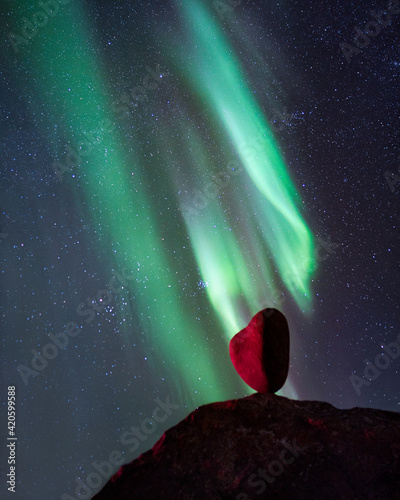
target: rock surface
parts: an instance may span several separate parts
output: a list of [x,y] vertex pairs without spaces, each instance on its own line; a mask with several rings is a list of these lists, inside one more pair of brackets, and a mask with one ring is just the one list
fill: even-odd
[[400,414],[367,408],[340,410],[324,402],[291,400],[272,394],[255,394],[246,398],[202,406],[164,434],[153,448],[119,470],[93,500],[199,500],[216,499],[223,500],[273,499],[319,500],[398,500],[400,488]]
[[232,362],[241,378],[253,389],[261,393],[275,393],[285,384],[289,367],[289,355],[290,345],[288,324],[284,315],[279,311],[273,308],[268,308],[261,311],[254,316],[248,326],[235,335],[230,341],[229,350]]

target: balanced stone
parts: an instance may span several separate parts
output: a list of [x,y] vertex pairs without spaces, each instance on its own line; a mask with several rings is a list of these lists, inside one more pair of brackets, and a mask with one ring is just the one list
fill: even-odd
[[255,315],[246,328],[237,333],[231,340],[229,346],[230,357],[235,368],[242,379],[253,389],[261,393],[276,393],[284,384],[288,375],[290,342],[288,324],[284,315],[279,311],[273,308],[266,308]]

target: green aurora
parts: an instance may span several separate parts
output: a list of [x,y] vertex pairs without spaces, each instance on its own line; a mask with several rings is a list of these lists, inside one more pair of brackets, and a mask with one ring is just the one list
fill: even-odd
[[[277,143],[259,104],[248,86],[240,61],[211,11],[195,0],[188,0],[179,5],[188,46],[182,47],[178,56],[170,54],[165,46],[167,66],[175,85],[207,112],[208,133],[220,151],[231,148],[225,165],[211,152],[194,119],[190,121],[178,119],[174,127],[191,140],[183,142],[170,132],[169,125],[160,121],[158,142],[160,169],[166,177],[162,193],[168,190],[169,202],[177,207],[188,237],[185,241],[198,267],[207,298],[223,333],[222,337],[205,334],[204,327],[192,314],[176,277],[179,264],[171,255],[172,243],[165,235],[166,231],[154,200],[154,192],[149,192],[140,134],[133,134],[128,148],[124,133],[112,111],[115,98],[108,88],[106,70],[101,61],[93,58],[88,35],[89,26],[83,2],[72,2],[61,7],[57,15],[49,19],[46,28],[38,28],[27,44],[20,44],[19,60],[31,67],[35,77],[31,89],[46,106],[46,111],[31,106],[30,112],[36,117],[42,114],[41,125],[54,153],[54,178],[61,177],[65,187],[83,207],[81,216],[89,216],[102,235],[98,245],[109,244],[113,249],[112,264],[115,269],[128,268],[138,274],[129,284],[141,322],[140,328],[148,334],[155,353],[154,370],[159,370],[156,359],[161,359],[174,368],[190,390],[202,401],[226,400],[226,391],[220,382],[226,363],[220,363],[212,348],[225,345],[227,356],[229,339],[260,309],[278,303],[283,285],[302,311],[310,312],[312,306],[309,283],[315,268],[313,238],[300,212],[301,202],[281,156]],[[203,206],[189,205],[190,189],[186,198],[179,195],[183,185],[182,168],[192,181],[197,193],[219,173],[220,188]],[[91,140],[82,146],[85,137],[98,137],[105,134],[100,147]],[[21,2],[19,26],[28,10],[28,2]],[[55,122],[58,130],[56,139],[50,132]],[[54,145],[64,143],[64,156]],[[141,65],[137,70],[139,79],[144,71]],[[71,165],[64,167],[66,157]],[[181,157],[180,168],[175,167]]]

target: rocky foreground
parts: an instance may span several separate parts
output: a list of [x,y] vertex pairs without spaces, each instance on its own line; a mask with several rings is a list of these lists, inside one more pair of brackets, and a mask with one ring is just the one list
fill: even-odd
[[245,398],[202,406],[164,434],[153,448],[119,470],[93,499],[98,500],[207,500],[289,499],[304,500],[320,499],[329,500],[400,499],[400,413],[363,408],[340,410],[327,403],[315,401],[295,401],[272,394],[256,394]]

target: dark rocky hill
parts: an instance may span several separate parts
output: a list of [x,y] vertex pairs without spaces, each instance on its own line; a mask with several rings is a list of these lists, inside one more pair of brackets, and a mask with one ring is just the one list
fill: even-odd
[[373,409],[359,408],[340,410],[327,403],[315,401],[297,401],[271,394],[256,394],[245,398],[202,406],[164,434],[153,448],[119,470],[93,499],[98,500],[207,500],[287,499],[306,500],[318,499],[331,500],[400,499],[400,414]]

